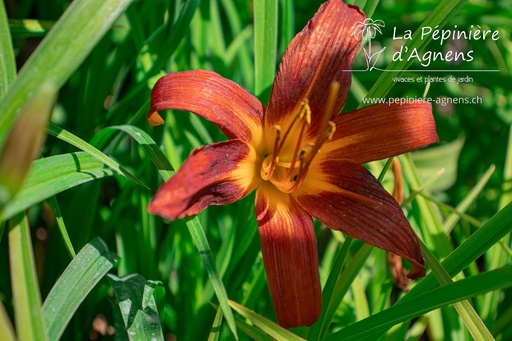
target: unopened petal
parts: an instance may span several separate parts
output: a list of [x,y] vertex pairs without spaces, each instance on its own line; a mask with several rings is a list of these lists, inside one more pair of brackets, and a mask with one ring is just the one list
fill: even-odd
[[347,235],[377,247],[394,253],[408,260],[414,266],[407,276],[414,279],[425,275],[424,263],[420,250],[418,239],[395,199],[390,195],[364,166],[345,160],[338,159],[320,162],[312,166],[305,181],[293,195],[296,200],[303,209],[330,228],[341,231]]
[[279,324],[286,328],[311,325],[317,321],[321,310],[321,292],[318,271],[318,260],[316,240],[311,217],[287,195],[280,192],[266,183],[258,189],[255,205],[264,264],[274,307]]
[[379,104],[365,107],[358,110],[338,115],[335,119],[336,130],[332,140],[325,143],[322,147],[322,155],[331,158],[338,158],[349,159],[357,163],[361,164],[394,156],[427,146],[439,141],[436,131],[436,127],[432,112],[432,106],[428,103],[411,103],[402,105],[396,104]]
[[258,166],[260,162],[253,148],[245,142],[238,140],[228,141],[206,146],[193,151],[176,174],[172,177],[159,189],[148,208],[149,212],[171,220],[177,219],[197,214],[210,205],[222,205],[232,203],[242,198],[254,190],[260,181],[259,170]]
[[196,70],[168,74],[159,79],[152,90],[150,108],[148,119],[152,125],[164,123],[157,111],[170,109],[188,111],[204,118],[217,125],[230,139],[237,138],[250,142],[254,139],[253,145],[257,144],[261,138],[261,129],[264,106],[259,100],[231,80],[226,79],[214,72],[203,70]]
[[265,119],[265,125],[271,127],[276,124],[282,124],[294,111],[300,105],[304,98],[308,100],[312,115],[311,125],[309,134],[315,136],[321,116],[325,110],[329,89],[333,81],[340,82],[340,89],[334,107],[333,113],[339,113],[344,105],[350,88],[352,66],[361,43],[361,36],[351,35],[355,24],[364,20],[364,14],[356,7],[344,4],[341,0],[332,0],[323,4],[315,15],[301,32],[291,41],[279,67],[278,73],[273,85],[271,96]]

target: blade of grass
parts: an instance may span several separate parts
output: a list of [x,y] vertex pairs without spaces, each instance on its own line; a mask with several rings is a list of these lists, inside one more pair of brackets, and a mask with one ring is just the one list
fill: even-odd
[[1,300],[0,302],[0,339],[6,341],[14,341],[16,340],[13,327],[3,304]]
[[139,180],[130,172],[121,165],[111,158],[96,148],[80,138],[66,130],[63,129],[54,124],[50,123],[47,130],[49,134],[76,147],[81,150],[87,153],[111,168],[117,172],[126,176],[130,180],[139,185],[147,189],[150,189]]
[[[463,300],[454,304],[454,307],[462,320],[475,340],[494,340],[494,338],[476,312],[473,308],[468,300]],[[420,240],[421,251],[426,261],[439,282],[443,286],[454,282],[452,279],[443,267],[422,241]]]
[[146,281],[141,275],[134,274],[121,278],[109,273],[108,278],[114,290],[123,319],[124,325],[130,340],[164,340],[157,307],[154,295],[159,286],[163,291],[162,282]]
[[27,218],[24,214],[20,214],[10,220],[9,239],[9,254],[14,308],[16,329],[20,340],[46,340],[48,339],[41,309],[41,299],[35,266],[29,227]]
[[186,224],[200,255],[211,282],[228,325],[236,339],[238,340],[238,337],[236,329],[236,325],[232,311],[229,306],[227,294],[210,247],[204,231],[198,218],[194,217],[186,220]]
[[307,334],[308,340],[321,340],[324,338],[331,321],[332,320],[327,320],[327,312],[335,310],[334,307],[337,308],[339,304],[338,300],[333,301],[334,292],[338,282],[340,281],[344,273],[341,271],[353,239],[349,237],[347,237],[341,248],[338,251],[335,257],[335,262],[332,267],[325,286],[322,291],[322,310],[318,321],[312,326]]
[[260,315],[236,302],[230,300],[229,303],[232,308],[244,317],[248,319],[263,331],[270,336],[276,340],[281,341],[296,341],[305,340]]
[[218,341],[220,336],[221,329],[223,317],[222,310],[218,306],[217,310],[211,330],[208,339],[208,341]]
[[134,126],[128,125],[123,125],[119,126],[111,126],[104,129],[114,129],[123,131],[129,134],[148,154],[150,158],[156,167],[164,181],[167,181],[174,172],[174,168],[166,157],[150,136],[146,132],[139,128]]
[[9,202],[0,218],[0,221],[8,219],[30,207],[58,193],[86,182],[115,174],[116,172],[108,168],[101,162],[84,152],[73,153],[54,156],[34,161],[32,168],[24,182],[22,187],[13,199]]
[[275,65],[277,50],[278,12],[278,0],[254,0],[254,22],[255,78],[255,94],[265,103],[267,102],[275,74]]
[[417,296],[414,304],[398,304],[384,311],[371,316],[363,320],[346,327],[340,331],[333,334],[326,338],[326,341],[345,340],[343,341],[354,340],[373,339],[398,323],[409,320],[433,310],[466,299],[488,292],[512,286],[512,264],[499,269],[483,273],[472,277],[448,284]]
[[88,1],[73,1],[65,12],[24,65],[18,76],[12,83],[0,104],[0,146],[2,146],[7,132],[17,116],[17,111],[33,94],[35,89],[45,81],[50,81],[58,90],[84,60],[92,49],[117,18],[131,2],[131,0],[92,0]]
[[9,24],[6,13],[5,8],[3,0],[0,4],[0,51],[3,51],[0,55],[0,100],[10,84],[16,77],[16,66],[13,49],[10,30]]
[[9,19],[9,24],[13,37],[18,38],[24,38],[31,37],[29,38],[40,37],[46,35],[53,26],[55,22],[42,20],[26,19],[19,20],[17,19]]
[[57,198],[53,196],[49,198],[49,202],[51,206],[56,219],[56,222],[60,232],[63,239],[64,244],[69,255],[71,259],[75,258],[76,254],[72,244],[69,237],[60,209]]
[[96,285],[99,281],[114,265],[118,259],[117,255],[111,252],[100,238],[95,238],[83,247],[77,255],[66,268],[46,298],[42,308],[44,319],[48,332],[48,336],[50,340],[58,340],[61,336],[78,307],[88,294]]
[[445,221],[443,225],[443,229],[448,236],[459,220],[461,216],[460,213],[464,213],[475,200],[482,190],[487,183],[494,172],[496,166],[491,165],[478,182],[465,197],[461,202],[457,205],[456,210],[457,213],[453,212]]

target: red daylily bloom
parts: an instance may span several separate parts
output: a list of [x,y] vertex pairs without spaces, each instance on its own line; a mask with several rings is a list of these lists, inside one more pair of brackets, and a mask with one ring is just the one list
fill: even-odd
[[174,109],[192,112],[216,124],[228,137],[228,141],[205,146],[192,152],[179,171],[159,189],[149,207],[149,212],[173,220],[197,214],[210,205],[222,205],[236,202],[256,189],[255,207],[264,262],[270,290],[279,324],[286,328],[313,324],[318,318],[321,308],[321,291],[318,273],[318,256],[312,216],[329,227],[405,258],[412,264],[409,278],[424,276],[425,270],[417,238],[397,203],[362,164],[382,159],[423,147],[438,141],[431,106],[425,102],[400,106],[381,104],[338,115],[346,102],[351,80],[350,70],[362,42],[351,34],[353,25],[364,19],[364,15],[357,7],[346,5],[340,0],[332,0],[323,4],[312,20],[291,42],[283,58],[274,82],[268,107],[235,83],[213,72],[201,70],[173,73],[161,78],[153,89],[148,119],[153,126],[164,122],[156,111]]

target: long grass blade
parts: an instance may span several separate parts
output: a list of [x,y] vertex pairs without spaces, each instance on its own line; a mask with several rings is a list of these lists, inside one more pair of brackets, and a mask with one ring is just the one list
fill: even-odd
[[67,267],[46,298],[43,307],[43,313],[48,332],[48,336],[50,340],[58,340],[61,336],[74,313],[90,291],[94,288],[99,281],[114,265],[118,259],[117,255],[111,252],[100,238],[96,238],[84,246],[73,260]]
[[23,67],[18,76],[12,83],[0,104],[0,146],[3,145],[6,133],[14,121],[18,110],[33,94],[36,88],[46,81],[53,83],[58,90],[84,60],[96,44],[117,18],[131,2],[131,0],[90,0],[88,1],[73,1],[65,12],[28,60]]
[[14,307],[16,329],[20,340],[48,340],[43,315],[41,311],[41,299],[35,266],[29,227],[28,223],[28,219],[24,214],[20,214],[10,220],[9,241],[9,258],[10,262]]

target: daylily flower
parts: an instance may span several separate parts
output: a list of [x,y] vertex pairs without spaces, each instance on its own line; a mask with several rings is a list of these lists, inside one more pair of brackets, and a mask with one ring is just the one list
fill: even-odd
[[318,256],[312,216],[326,226],[403,257],[411,263],[410,278],[424,277],[425,269],[417,238],[398,204],[362,164],[383,159],[426,146],[438,140],[430,104],[423,103],[396,105],[380,104],[338,115],[345,103],[349,91],[351,76],[350,69],[362,42],[350,33],[355,22],[364,21],[364,14],[356,7],[343,4],[341,0],[332,0],[323,4],[315,16],[291,42],[283,58],[274,82],[268,107],[241,87],[213,72],[200,70],[172,73],[161,78],[153,89],[148,119],[153,126],[164,122],[156,111],[172,109],[192,112],[216,124],[230,140],[205,146],[193,151],[173,177],[160,188],[148,208],[149,212],[173,220],[197,214],[209,206],[228,204],[240,200],[256,189],[255,207],[264,264],[278,322],[286,328],[313,324],[318,318],[321,308],[321,291],[318,270]]

